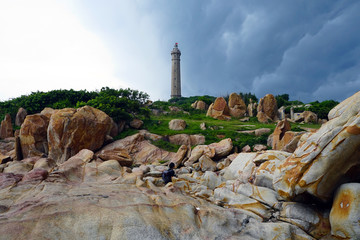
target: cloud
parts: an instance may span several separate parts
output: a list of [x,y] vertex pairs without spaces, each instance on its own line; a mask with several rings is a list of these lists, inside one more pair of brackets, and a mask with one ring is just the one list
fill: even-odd
[[0,64],[1,68],[0,81],[7,86],[0,89],[0,95],[2,100],[39,90],[44,91],[55,89],[98,89],[105,85],[114,86],[127,85],[115,77],[115,67],[109,50],[103,43],[101,39],[83,26],[77,19],[67,6],[59,1],[49,1],[45,0],[27,1],[13,0],[9,1],[1,1],[0,6],[0,54]]

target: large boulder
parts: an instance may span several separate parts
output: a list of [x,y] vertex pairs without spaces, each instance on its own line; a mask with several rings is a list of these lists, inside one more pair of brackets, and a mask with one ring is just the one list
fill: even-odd
[[211,148],[215,149],[215,157],[218,158],[227,156],[232,150],[233,148],[233,144],[231,138],[226,138],[217,143],[213,143],[209,145],[209,148]]
[[17,114],[16,113],[15,124],[17,126],[21,126],[21,125],[24,121],[27,115],[27,111],[23,108],[21,108],[23,107],[19,108]]
[[186,127],[186,122],[184,120],[180,119],[172,119],[169,123],[169,129],[174,130],[184,130]]
[[275,98],[272,94],[268,94],[264,96],[266,97],[260,99],[259,104],[257,110],[257,116],[259,121],[264,122],[264,118],[267,122],[268,120],[272,121],[276,121],[277,119],[277,115],[278,111],[277,106],[277,102]]
[[[350,169],[360,164],[359,158],[360,140],[360,91],[334,108],[329,114],[329,121],[321,126],[319,130],[308,137],[295,151],[288,159],[281,164],[276,172],[274,179],[274,186],[278,193],[283,197],[289,199],[306,192],[325,201],[329,200],[341,181],[345,178],[356,178],[358,174],[351,175]],[[350,174],[345,176],[348,172]]]
[[230,115],[230,110],[225,99],[222,97],[218,97],[212,105],[211,104],[208,110],[207,115],[208,116],[213,117],[213,118],[221,120],[226,120],[231,118]]
[[202,100],[199,100],[195,101],[192,105],[191,103],[191,107],[192,107],[199,110],[206,110],[208,109],[208,105],[203,101]]
[[290,152],[294,152],[296,148],[301,136],[305,132],[296,132],[290,131],[291,129],[290,123],[285,119],[283,120],[278,122],[278,123],[273,133],[273,134],[268,137],[272,139],[270,140],[272,149],[277,150],[282,150]]
[[235,93],[231,93],[229,97],[228,105],[230,114],[232,117],[239,118],[244,116],[246,112],[246,106],[241,96]]
[[360,183],[348,183],[341,186],[337,192],[334,200],[330,214],[330,218],[331,230],[332,235],[340,238],[341,239],[359,239],[360,233],[360,221],[359,223],[360,215]]
[[83,149],[88,149],[94,151],[100,149],[104,143],[105,140],[111,129],[112,125],[111,118],[103,112],[90,106],[85,106],[79,109],[65,108],[51,115],[48,130],[49,156],[58,162],[56,163],[61,163],[73,156]]
[[26,158],[36,156],[41,156],[44,154],[48,154],[48,150],[47,131],[49,123],[49,119],[47,116],[40,114],[35,114],[33,115],[28,115],[25,120],[21,126],[19,137],[20,139],[21,149],[23,158]]
[[253,117],[257,115],[257,104],[255,101],[254,103],[252,99],[248,100],[250,101],[247,107],[247,110],[249,117]]
[[11,123],[11,118],[10,114],[6,114],[4,120],[1,121],[0,132],[0,138],[3,139],[14,136],[13,132],[12,121]]
[[300,113],[298,117],[297,116],[295,121],[298,122],[312,123],[316,123],[318,122],[318,118],[316,114],[310,111],[305,111],[301,113]]
[[133,119],[130,123],[130,127],[135,128],[133,129],[138,129],[143,128],[141,127],[145,124],[144,123],[142,120],[138,119]]

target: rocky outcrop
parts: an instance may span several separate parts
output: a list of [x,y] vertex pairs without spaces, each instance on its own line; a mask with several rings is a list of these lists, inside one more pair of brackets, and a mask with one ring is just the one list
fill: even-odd
[[247,108],[241,96],[235,93],[231,93],[229,97],[228,106],[229,106],[229,110],[231,117],[238,118],[239,118],[243,117],[246,113]]
[[203,101],[202,100],[199,100],[195,101],[192,105],[191,103],[191,107],[199,110],[206,110],[208,109],[208,105]]
[[[328,201],[334,191],[350,169],[359,165],[360,130],[359,131],[360,119],[359,113],[360,111],[360,91],[347,100],[339,104],[329,115],[330,121],[322,125],[319,130],[308,137],[283,164],[280,165],[274,181],[275,187],[279,194],[283,197],[289,199],[306,192],[324,201]],[[347,180],[350,177],[346,176]]]
[[349,183],[341,186],[337,192],[334,200],[330,214],[330,218],[331,230],[332,235],[337,237],[341,239],[358,239],[360,235],[360,228],[359,224],[360,214],[360,201],[359,197],[360,193],[360,183]]
[[21,126],[21,125],[24,121],[27,115],[27,111],[23,108],[19,108],[17,114],[16,113],[15,124],[17,126]]
[[180,119],[172,119],[169,123],[169,129],[174,130],[184,130],[186,127],[186,122],[184,120]]
[[316,123],[318,122],[318,118],[316,114],[310,111],[305,111],[303,112],[297,117],[295,121],[297,122],[312,123]]
[[4,139],[7,138],[12,137],[14,136],[13,132],[12,121],[11,123],[11,118],[10,114],[6,114],[4,120],[1,121],[0,130],[0,139]]
[[216,119],[223,120],[227,120],[231,119],[230,114],[230,110],[225,99],[222,97],[218,97],[213,104],[211,104],[208,110],[207,115],[207,116],[212,117]]
[[95,151],[101,148],[105,140],[111,129],[112,125],[110,117],[102,111],[88,106],[77,109],[71,109],[69,108],[60,110],[52,114],[50,120],[48,128],[49,157],[55,159],[58,163],[62,163],[83,149],[87,149]]
[[276,121],[277,119],[277,102],[275,98],[272,94],[268,94],[264,96],[266,97],[260,99],[259,104],[257,108],[257,117],[259,121],[265,123],[265,122]]
[[133,119],[130,123],[130,127],[135,128],[133,129],[138,129],[143,128],[141,127],[145,124],[144,123],[142,120],[138,119]]
[[48,150],[47,131],[49,123],[49,119],[47,116],[40,114],[36,114],[32,115],[28,115],[25,120],[21,126],[19,138],[20,138],[21,149],[23,158],[26,158],[36,156],[40,156],[48,154]]
[[273,138],[270,140],[272,149],[277,150],[281,150],[289,152],[294,152],[296,148],[301,136],[305,132],[294,132],[289,130],[291,130],[291,126],[287,119],[278,122],[276,127],[273,133],[269,138]]

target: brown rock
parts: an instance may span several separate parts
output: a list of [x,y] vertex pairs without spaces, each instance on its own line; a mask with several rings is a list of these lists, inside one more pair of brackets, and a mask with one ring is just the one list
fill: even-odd
[[126,149],[115,149],[107,151],[102,151],[98,154],[97,155],[101,160],[106,161],[110,160],[114,160],[118,161],[121,166],[131,167],[134,161],[133,160],[129,153]]
[[142,120],[138,119],[134,119],[130,122],[130,126],[135,129],[139,129],[143,127],[142,126],[144,125],[144,122]]
[[260,129],[256,129],[254,132],[255,136],[259,136],[270,133],[271,129],[267,128],[258,128]]
[[206,103],[205,102],[201,100],[198,100],[194,102],[191,106],[196,109],[201,110],[207,110],[208,107]]
[[47,107],[43,109],[40,113],[40,114],[44,115],[50,119],[52,114],[56,113],[56,112],[60,110],[51,109],[53,108],[51,108]]
[[278,123],[272,135],[273,140],[272,141],[272,149],[276,150],[280,150],[289,142],[284,143],[283,137],[284,138],[286,132],[291,130],[291,126],[287,119],[285,119],[279,122]]
[[116,122],[111,118],[112,125],[109,135],[114,138],[115,137],[119,134],[119,128],[117,123],[116,125]]
[[49,120],[45,115],[39,114],[32,115],[28,115],[25,120],[21,127],[19,136],[20,140],[22,155],[23,158],[26,158],[34,156],[41,156],[48,153],[47,131]]
[[246,106],[241,96],[235,93],[231,93],[229,97],[229,102],[228,104],[229,108],[229,112],[232,117],[239,118],[244,116],[246,112]]
[[11,117],[10,114],[6,114],[4,119],[5,120],[1,121],[0,132],[0,138],[3,139],[15,136],[13,134],[13,130],[11,121]]
[[[267,94],[265,97],[260,99],[259,104],[257,110],[258,114],[257,115],[258,118],[260,122],[265,122],[262,120],[267,120],[276,121],[277,119],[277,102],[275,98],[272,94]],[[262,113],[266,116],[259,115],[259,113]],[[261,118],[262,121],[260,121]]]
[[310,111],[304,111],[302,114],[304,118],[304,122],[307,123],[317,123],[318,120],[316,119],[318,119],[316,114]]
[[215,150],[215,157],[224,157],[228,155],[231,151],[233,147],[232,141],[231,138],[226,138],[228,139],[224,139],[217,143],[213,143],[209,145],[209,148],[214,148]]
[[17,126],[21,126],[21,125],[24,121],[27,115],[27,111],[23,108],[19,108],[17,114],[16,113],[15,124]]
[[172,119],[169,123],[169,129],[174,130],[184,130],[186,127],[186,122],[184,120],[180,119]]
[[222,97],[218,97],[212,105],[211,104],[206,115],[220,120],[226,120],[231,119],[230,114],[230,110],[227,104],[225,99]]
[[71,109],[69,108],[60,110],[52,115],[49,124],[48,130],[49,152],[49,157],[53,159],[58,163],[62,163],[72,156],[76,155],[81,149],[98,150],[103,144],[107,135],[109,134],[112,126],[110,117],[102,111],[89,106],[86,106],[78,109]]
[[258,112],[256,116],[259,122],[263,123],[267,123],[272,122],[272,119],[269,117],[263,112]]
[[172,159],[171,162],[173,162],[175,164],[175,168],[179,167],[183,160],[186,155],[187,151],[188,151],[188,147],[185,145],[181,145],[176,154]]

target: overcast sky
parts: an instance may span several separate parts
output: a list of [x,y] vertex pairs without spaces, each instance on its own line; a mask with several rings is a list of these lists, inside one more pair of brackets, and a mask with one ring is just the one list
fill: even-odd
[[252,92],[259,98],[270,92],[275,95],[289,93],[291,100],[311,101],[332,99],[340,101],[360,90],[360,1],[302,0],[170,0],[0,0],[0,101],[37,91],[47,91],[57,89],[80,89],[95,90],[105,86],[116,88],[132,88],[147,92],[152,100],[167,100],[170,96],[171,49],[177,41],[181,52],[182,96],[204,95],[221,96],[235,92]]

